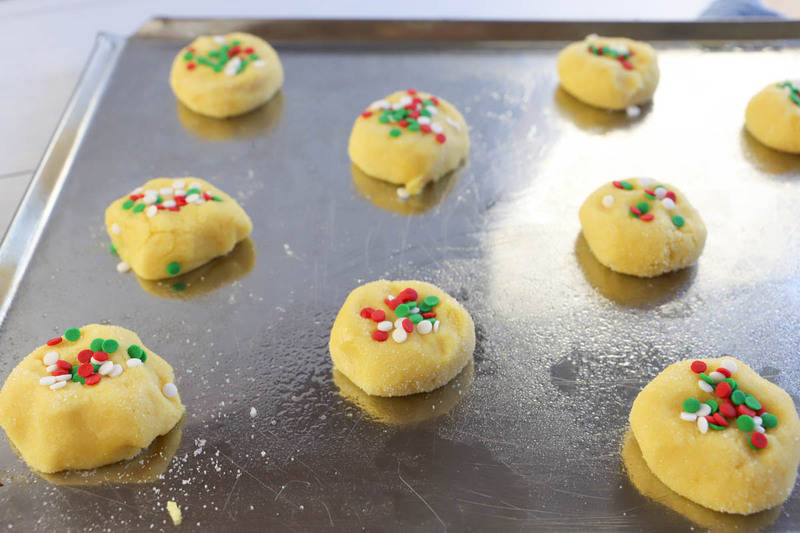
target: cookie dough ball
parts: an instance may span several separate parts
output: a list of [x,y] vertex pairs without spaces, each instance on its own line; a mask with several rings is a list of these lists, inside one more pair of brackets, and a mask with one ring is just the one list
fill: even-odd
[[201,36],[179,52],[173,63],[170,75],[170,84],[178,100],[191,110],[207,116],[222,118],[243,114],[269,101],[281,87],[283,82],[283,69],[277,53],[266,41],[246,33],[232,33],[224,36]]
[[590,35],[582,41],[568,45],[558,56],[558,72],[562,87],[576,98],[592,106],[613,110],[621,110],[631,106],[642,104],[651,100],[659,80],[659,72],[655,51],[649,44],[625,38]]
[[384,99],[374,102],[356,119],[349,141],[349,155],[353,163],[370,176],[403,187],[398,193],[402,196],[419,194],[427,183],[437,180],[456,168],[466,159],[469,148],[469,140],[466,123],[457,109],[445,100],[432,95],[414,90],[395,92]]
[[652,472],[673,491],[707,508],[728,513],[751,514],[780,504],[788,498],[794,485],[800,460],[800,421],[791,398],[784,390],[764,379],[742,362],[731,358],[680,361],[668,367],[652,380],[635,399],[630,415],[630,425],[646,462]]
[[92,324],[79,329],[71,328],[62,336],[51,339],[28,355],[14,368],[0,391],[0,424],[11,442],[31,468],[47,473],[70,469],[92,469],[136,456],[156,438],[169,432],[182,418],[184,409],[174,383],[173,369],[164,360],[144,346],[136,334],[121,327]]
[[690,266],[695,263],[703,250],[706,238],[706,229],[698,213],[691,205],[683,194],[670,185],[647,178],[639,178],[612,182],[602,186],[590,195],[580,208],[579,216],[586,241],[594,255],[600,263],[617,272],[642,277],[651,277]]
[[190,271],[232,250],[237,243],[249,236],[252,229],[252,222],[242,208],[231,197],[205,181],[194,177],[180,178],[157,178],[136,189],[132,193],[113,202],[106,210],[105,221],[112,245],[122,260],[117,270],[124,271],[130,267],[140,278],[148,280],[168,278]]
[[748,104],[745,115],[746,127],[750,134],[763,144],[777,150],[793,153],[800,153],[800,80],[796,81],[787,81],[775,84],[770,84],[754,96]]
[[475,332],[471,315],[454,299],[433,285],[418,281],[395,281],[379,280],[360,286],[350,293],[336,317],[330,336],[329,348],[334,367],[368,394],[378,396],[402,396],[434,390],[453,379],[471,360],[475,345]]

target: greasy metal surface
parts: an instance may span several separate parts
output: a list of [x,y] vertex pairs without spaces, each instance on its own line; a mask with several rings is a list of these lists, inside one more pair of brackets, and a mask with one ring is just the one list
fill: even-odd
[[[667,363],[688,356],[736,355],[797,396],[798,370],[800,159],[761,148],[742,131],[743,108],[753,92],[793,71],[799,51],[704,50],[670,43],[659,44],[662,79],[655,101],[636,119],[589,109],[557,90],[555,55],[562,42],[515,47],[452,47],[434,50],[280,46],[287,82],[278,100],[251,115],[229,122],[209,121],[177,107],[166,81],[176,42],[129,40],[75,160],[0,333],[0,374],[4,376],[32,347],[70,326],[101,320],[135,329],[149,347],[172,363],[188,414],[180,431],[163,439],[143,461],[96,474],[39,478],[0,440],[0,521],[18,530],[173,529],[163,506],[172,499],[183,508],[184,529],[426,531],[675,529],[692,524],[796,529],[800,512],[800,491],[780,509],[744,519],[704,513],[644,487],[664,505],[641,495],[627,478],[620,453],[629,407],[639,388]],[[337,309],[353,286],[381,277],[431,280],[463,302],[475,319],[478,341],[474,365],[447,387],[426,396],[395,400],[367,398],[330,368],[327,335]],[[152,176],[202,175],[238,198],[253,218],[252,252],[231,268],[231,280],[183,298],[164,298],[163,288],[143,288],[133,276],[116,274],[102,222],[105,205]],[[576,212],[584,197],[603,181],[641,173],[679,185],[702,214],[710,233],[705,251],[697,267],[649,282],[618,276],[597,265],[582,242]],[[409,85],[439,93],[459,107],[471,127],[472,148],[468,164],[425,198],[399,205],[391,190],[352,175],[345,146],[353,119],[369,101]],[[627,452],[625,462],[633,472],[642,461]]]

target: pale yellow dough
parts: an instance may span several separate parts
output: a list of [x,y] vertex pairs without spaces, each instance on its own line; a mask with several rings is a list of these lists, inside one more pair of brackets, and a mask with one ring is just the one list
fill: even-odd
[[[667,183],[637,178],[622,180],[634,186],[632,190],[619,189],[611,183],[607,183],[589,195],[579,211],[579,217],[586,242],[599,262],[617,272],[643,277],[651,277],[690,266],[697,261],[704,247],[706,236],[706,229],[699,215],[682,193]],[[653,200],[645,196],[645,189],[653,190],[660,185],[676,195],[675,207],[669,210],[663,200]],[[629,211],[630,206],[635,206],[641,202],[647,202],[654,219],[648,222],[635,218]],[[675,215],[683,217],[685,223],[681,228],[672,223]],[[603,203],[605,196],[613,197],[613,204],[607,208]]]
[[[251,34],[235,32],[222,36],[200,36],[179,52],[173,62],[169,80],[172,89],[179,101],[195,112],[212,117],[223,118],[243,114],[263,104],[272,98],[282,85],[284,77],[281,62],[275,50],[265,41]],[[222,45],[232,46],[233,41],[240,41],[240,49],[244,50],[251,47],[259,59],[253,60],[243,53],[242,58],[249,62],[238,74],[230,75],[233,58],[220,71],[216,71],[211,67],[197,62],[197,56],[206,56],[210,52],[219,50]],[[189,52],[195,56],[188,61],[184,56]],[[191,70],[186,66],[191,63],[196,66]]]
[[[690,396],[704,402],[717,397],[700,389],[698,385],[699,376],[690,369],[692,360],[679,361],[668,367],[652,380],[637,396],[630,413],[630,425],[648,467],[665,485],[677,493],[705,507],[726,513],[751,514],[779,505],[788,498],[794,485],[800,460],[800,422],[792,399],[784,390],[761,377],[745,364],[734,359],[738,369],[732,376],[741,390],[756,397],[767,411],[778,417],[778,426],[765,430],[769,445],[761,450],[753,450],[748,443],[749,434],[737,428],[735,419],[730,419],[728,427],[721,431],[710,429],[703,435],[695,423],[680,419],[683,401]],[[712,371],[720,366],[722,359],[703,359]]]
[[[469,139],[466,122],[457,109],[445,100],[422,91],[412,95],[405,91],[398,91],[370,105],[366,111],[372,113],[369,117],[360,116],[356,119],[349,140],[349,155],[353,163],[370,176],[403,187],[411,195],[419,194],[427,183],[437,180],[456,168],[466,159],[469,149]],[[380,123],[379,118],[382,105],[399,105],[416,97],[426,100],[436,97],[439,105],[431,106],[434,112],[430,118],[432,132],[412,131],[395,123]],[[435,131],[439,127],[446,139],[443,143],[437,141]],[[401,134],[395,138],[389,134],[392,129],[399,129]]]
[[[800,107],[790,99],[790,87],[779,87],[777,82],[769,85],[752,97],[746,108],[745,119],[747,130],[759,141],[765,145],[777,150],[793,153],[800,153]],[[800,89],[800,81],[792,82],[794,87]]]
[[[378,396],[402,396],[434,390],[453,379],[472,359],[475,343],[474,323],[468,312],[454,299],[432,284],[418,281],[395,281],[379,280],[360,286],[350,293],[336,317],[330,336],[329,348],[334,367],[368,394]],[[360,315],[360,311],[366,307],[385,311],[387,321],[395,322],[397,316],[383,301],[388,295],[396,296],[408,287],[417,291],[420,299],[429,296],[437,296],[441,302],[433,309],[440,323],[438,332],[422,334],[415,328],[402,343],[395,342],[390,331],[387,341],[379,342],[370,337],[377,327],[377,323]]]
[[[105,221],[110,238],[121,260],[128,263],[138,277],[148,280],[168,278],[191,271],[216,257],[226,254],[251,233],[252,222],[244,211],[230,196],[203,180],[192,177],[179,178],[158,178],[148,181],[142,188],[143,192],[173,188],[174,183],[186,185],[184,191],[191,190],[191,185],[199,184],[203,190],[223,201],[210,200],[200,204],[190,203],[178,211],[160,210],[152,217],[148,216],[147,211],[135,212],[136,206],[124,210],[123,205],[130,199],[127,195],[113,202],[106,210]],[[178,263],[180,270],[174,273],[167,272],[167,266],[172,263]],[[161,198],[173,198],[168,193]],[[140,199],[135,202],[140,205],[144,199]]]
[[[655,51],[649,44],[620,37],[602,37],[591,34],[582,41],[571,44],[561,51],[558,57],[558,72],[562,87],[579,100],[596,107],[614,110],[621,110],[631,106],[642,104],[651,100],[659,80],[659,72]],[[588,48],[590,44],[598,47],[611,46],[617,49],[627,48],[634,53],[627,61],[635,68],[629,70],[625,69],[620,61],[610,56],[593,54]]]
[[[181,419],[185,410],[178,395],[169,399],[163,392],[164,385],[174,382],[173,371],[169,364],[146,347],[135,333],[121,327],[92,324],[80,328],[81,338],[74,342],[65,340],[56,346],[43,345],[35,349],[14,368],[0,391],[0,424],[11,442],[32,469],[48,473],[71,469],[91,469],[134,457],[157,437],[168,433]],[[98,384],[91,386],[68,380],[66,387],[55,390],[39,383],[41,378],[48,376],[43,359],[48,352],[56,352],[59,358],[74,365],[79,363],[77,357],[79,352],[88,348],[94,338],[115,339],[120,347],[108,356],[110,360],[123,366],[123,373],[115,377],[104,376]],[[147,361],[137,367],[129,367],[127,350],[130,345],[137,345],[147,353]]]

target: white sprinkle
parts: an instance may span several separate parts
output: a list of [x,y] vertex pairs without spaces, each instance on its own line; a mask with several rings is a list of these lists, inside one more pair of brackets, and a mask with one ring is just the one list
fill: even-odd
[[43,359],[43,364],[47,366],[53,365],[57,362],[59,358],[59,354],[55,351],[51,351],[46,354]]
[[626,113],[628,117],[632,117],[633,118],[638,117],[641,113],[641,109],[637,106],[630,106],[626,108]]
[[97,372],[101,375],[106,375],[110,374],[114,367],[114,363],[110,360],[105,360],[107,361],[103,362]]
[[765,433],[765,429],[760,425],[756,425],[755,427],[754,425],[754,431],[756,431],[760,433]]
[[736,373],[738,369],[736,362],[731,359],[722,359],[720,366],[726,369],[732,374]]
[[73,374],[69,373],[67,374],[63,374],[58,376],[54,376],[56,382],[65,381],[72,379],[72,375]]
[[386,299],[390,301],[394,299],[394,296],[390,294],[389,293],[386,297]]
[[404,320],[404,319],[402,316],[401,318],[397,318],[394,323],[394,327],[398,329],[402,329],[402,324]]
[[436,320],[433,325],[433,332],[436,333],[439,331],[440,320]]
[[417,307],[415,307],[409,310],[409,314],[415,314],[419,313],[419,308]]
[[120,234],[122,230],[120,226],[116,223],[112,223],[111,228],[111,232],[114,234]]
[[158,195],[158,191],[155,189],[148,189],[144,191],[145,196],[156,196]]
[[438,109],[432,105],[429,105],[424,108],[432,115],[434,115],[438,114]]
[[261,60],[258,60],[253,63],[252,64],[256,67],[257,67],[261,68],[266,66],[266,65],[265,61]]
[[395,329],[392,334],[393,340],[398,343],[402,343],[406,341],[408,336],[407,332],[402,327]]
[[755,425],[760,426],[762,425],[763,421],[761,417],[759,416],[755,416],[753,417],[752,417],[755,424]]
[[155,204],[158,199],[158,198],[157,194],[153,195],[150,195],[146,194],[142,200],[143,202],[144,203],[148,205]]
[[391,105],[388,101],[384,100],[378,100],[369,105],[369,109],[387,109],[391,107]]
[[401,98],[399,102],[399,103],[401,107],[404,107],[409,105],[413,102],[413,98],[410,96],[406,95],[402,97]]
[[199,182],[192,182],[189,187],[189,189],[196,189],[200,190],[203,188],[203,184]]
[[172,188],[175,189],[184,189],[185,187],[185,182],[181,180],[177,180],[172,183]]
[[404,106],[402,103],[398,102],[395,103],[391,105],[391,107],[394,110],[398,110],[403,108]]
[[410,195],[407,190],[403,187],[400,187],[396,189],[397,196],[404,201],[410,198]]
[[431,333],[433,326],[429,320],[423,320],[417,324],[416,328],[418,333],[425,335]]
[[445,117],[447,123],[455,129],[460,132],[461,130],[461,125],[456,121],[449,117]]
[[661,200],[662,206],[667,210],[672,210],[675,208],[675,204],[673,200],[670,198],[665,198]]
[[699,431],[703,434],[707,433],[708,429],[708,421],[703,417],[698,417],[697,420],[697,424]]
[[173,200],[168,200],[163,202],[163,206],[166,208],[174,207],[177,205],[175,201]]
[[698,384],[701,389],[706,392],[710,393],[714,391],[714,388],[709,384],[701,379],[702,380],[698,380]]
[[178,189],[176,188],[174,192],[174,196],[177,197],[183,196],[184,198],[186,195],[186,191],[183,189]]
[[129,264],[123,261],[117,264],[116,268],[119,273],[125,273],[129,272],[131,268]]
[[103,363],[103,361],[99,361],[93,357],[90,360],[91,364],[96,365],[102,365]]
[[136,187],[132,192],[132,194],[141,194],[143,190],[143,187]]
[[227,62],[224,68],[224,72],[226,75],[231,77],[236,75],[239,71],[242,64],[242,61],[240,57],[236,56]]
[[419,116],[421,117],[418,117],[417,122],[422,125],[428,125],[432,122],[431,121],[430,117],[423,116]]
[[614,196],[612,195],[605,195],[602,200],[602,204],[604,207],[609,208],[614,204],[615,200]]
[[156,205],[150,205],[146,210],[146,215],[150,218],[154,217],[158,212]]
[[643,187],[648,188],[651,186],[654,181],[652,178],[644,177],[640,178],[638,178],[638,180],[639,184]]
[[251,407],[249,413],[251,418],[255,418],[257,415],[257,411],[255,407]]
[[443,127],[437,122],[433,122],[431,125],[431,129],[433,132],[438,134],[443,132]]
[[702,403],[699,408],[696,412],[695,414],[699,417],[703,417],[707,416],[711,414],[711,408],[708,404],[704,403]]
[[170,382],[165,384],[162,389],[163,394],[168,398],[172,398],[178,396],[178,389],[174,384]]
[[122,374],[124,370],[121,364],[114,364],[113,367],[112,371],[107,375],[110,377],[116,377]]
[[657,199],[664,199],[668,191],[665,187],[658,185],[654,190],[655,195]]
[[46,376],[41,378],[40,379],[39,381],[40,385],[46,386],[51,385],[56,382],[55,377],[56,376]]
[[192,203],[197,202],[200,198],[199,194],[193,193],[186,197],[186,200],[188,203]]
[[685,412],[681,412],[680,417],[682,420],[693,422],[697,420],[698,416],[698,415],[693,413],[689,413],[684,411]]
[[54,371],[58,369],[59,368],[57,364],[54,364],[47,366],[46,371],[49,373]]
[[131,358],[127,360],[127,367],[132,368],[140,366],[143,364],[141,360],[137,358]]
[[60,381],[53,384],[48,387],[52,390],[57,390],[66,386],[68,382],[64,381]]
[[718,383],[724,379],[726,379],[725,375],[717,371],[712,372],[707,375],[716,383]]
[[377,330],[387,332],[392,330],[393,326],[392,322],[390,321],[383,321],[377,324]]
[[225,37],[221,35],[217,35],[213,37],[213,40],[218,44],[225,44],[226,42]]
[[160,191],[159,191],[162,196],[172,196],[173,194],[173,189],[169,187],[167,187],[160,189]]

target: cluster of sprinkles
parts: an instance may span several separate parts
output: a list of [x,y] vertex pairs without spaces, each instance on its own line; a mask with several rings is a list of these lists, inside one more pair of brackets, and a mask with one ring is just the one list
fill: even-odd
[[791,101],[800,107],[800,89],[796,88],[800,86],[800,82],[785,81],[777,84],[777,87],[782,88],[789,88],[789,97]]
[[753,396],[742,391],[732,376],[738,369],[736,362],[730,359],[723,359],[719,368],[706,374],[708,367],[705,362],[698,360],[691,362],[690,369],[701,377],[697,385],[706,393],[714,394],[717,398],[702,402],[695,398],[687,398],[683,401],[680,419],[696,423],[700,433],[705,434],[709,429],[721,431],[730,425],[734,419],[737,427],[742,431],[750,433],[748,440],[750,447],[756,450],[764,449],[768,443],[766,430],[778,426],[778,417],[767,412],[765,407]]
[[396,343],[404,343],[415,329],[421,335],[438,332],[440,323],[433,309],[439,304],[439,297],[431,295],[420,300],[417,291],[411,288],[406,288],[396,296],[387,296],[384,301],[385,305],[395,313],[395,321],[387,320],[387,315],[385,311],[368,307],[363,308],[360,312],[360,317],[377,322],[377,328],[372,332],[371,336],[375,341],[384,342],[391,336]]
[[[62,336],[53,338],[47,341],[46,345],[54,349],[43,356],[42,362],[48,375],[39,379],[40,385],[47,386],[52,390],[56,390],[66,387],[70,381],[89,386],[97,385],[104,378],[114,378],[120,376],[124,370],[123,366],[110,360],[109,355],[114,353],[121,347],[116,339],[108,339],[96,338],[91,341],[89,349],[82,350],[77,354],[78,364],[74,365],[65,360],[61,359],[56,347],[66,341],[72,343],[77,342],[83,336],[79,328],[69,328]],[[142,348],[137,345],[130,345],[127,349],[128,358],[127,365],[131,369],[140,366],[147,360],[147,355]],[[171,398],[177,395],[177,389],[173,383],[167,383],[161,390],[166,397]]]
[[[644,222],[648,222],[654,220],[654,214],[650,212],[651,208],[650,201],[660,201],[662,206],[668,211],[672,211],[676,209],[677,198],[674,192],[668,190],[664,185],[657,185],[651,189],[653,181],[648,178],[638,178],[639,183],[643,188],[644,200],[628,207],[629,214],[634,217]],[[612,181],[612,185],[618,189],[630,191],[636,188],[630,181]],[[675,214],[670,217],[673,224],[679,228],[685,225],[685,218],[678,214]],[[615,200],[614,195],[605,195],[602,200],[602,205],[607,208],[613,207]]]
[[[201,183],[197,182],[191,183],[186,189],[186,181],[177,180],[172,183],[172,187],[165,187],[158,190],[154,189],[144,189],[140,187],[136,188],[122,204],[122,209],[137,213],[145,212],[146,216],[151,218],[155,216],[161,211],[177,211],[190,204],[200,205],[208,201],[223,202],[221,198],[203,190]],[[120,233],[122,229],[114,230],[118,225],[112,224],[112,232],[116,234]]]
[[627,46],[623,45],[618,47],[610,46],[598,46],[590,43],[587,48],[590,53],[600,56],[607,56],[619,61],[622,66],[627,70],[634,70],[633,65],[628,60],[635,54]]
[[[402,129],[412,132],[420,132],[420,134],[433,133],[438,143],[445,143],[447,139],[442,124],[434,119],[438,113],[439,100],[435,96],[421,97],[417,91],[409,88],[401,99],[393,104],[385,100],[380,100],[373,103],[361,114],[361,118],[368,119],[377,113],[377,119],[379,123],[395,125],[389,131],[390,137],[399,137],[402,133]],[[462,125],[449,117],[444,117],[445,122],[459,132]]]
[[218,48],[211,50],[204,55],[199,54],[194,47],[188,46],[184,51],[182,56],[187,70],[192,71],[200,64],[212,69],[216,72],[223,72],[228,76],[234,76],[244,71],[249,64],[258,67],[264,67],[265,63],[255,52],[251,46],[243,46],[239,40],[232,40],[229,44],[224,36],[219,35],[212,37],[216,44],[220,45]]

